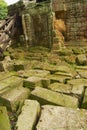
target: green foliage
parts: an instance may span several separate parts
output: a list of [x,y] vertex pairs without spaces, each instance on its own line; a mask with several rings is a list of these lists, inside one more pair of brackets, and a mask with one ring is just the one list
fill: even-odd
[[0,0],[0,19],[5,19],[7,15],[8,10],[7,9],[7,5],[5,1],[4,0]]

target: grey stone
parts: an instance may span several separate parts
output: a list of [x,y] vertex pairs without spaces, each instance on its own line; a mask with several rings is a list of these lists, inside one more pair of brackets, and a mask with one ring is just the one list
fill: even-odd
[[86,130],[87,128],[87,111],[85,110],[75,109],[62,107],[47,105],[43,105],[45,106],[42,106],[41,116],[38,123],[36,127],[36,130]]
[[58,82],[62,83],[66,83],[68,79],[69,80],[73,78],[69,76],[60,75],[52,74],[54,75],[50,75],[49,74],[48,79],[50,79],[51,83]]
[[19,71],[18,74],[21,78],[22,77],[27,78],[33,76],[40,77],[44,78],[50,74],[50,72],[45,70],[33,69],[29,69],[31,70]]
[[87,70],[83,69],[78,69],[76,70],[80,76],[81,77],[87,79]]
[[11,130],[11,128],[9,118],[7,114],[7,112],[6,107],[2,106],[0,106],[0,130]]
[[18,130],[33,130],[36,123],[39,115],[40,113],[40,105],[37,101],[33,100],[25,100],[24,107],[23,105],[22,111],[18,118],[17,125],[16,123],[17,129]]
[[30,77],[24,80],[23,85],[25,87],[33,89],[34,88],[37,86],[38,87],[42,87],[41,79],[42,78],[33,76],[31,77]]
[[30,97],[33,99],[37,100],[42,104],[46,104],[57,105],[61,106],[72,107],[77,108],[78,106],[78,99],[74,97],[73,97],[63,94],[55,92],[52,91],[44,88],[38,87],[36,87],[35,90],[32,91]]
[[14,112],[19,111],[17,110],[21,111],[19,110],[23,104],[24,100],[28,98],[30,94],[30,93],[29,89],[21,87],[17,87],[5,93],[0,96],[0,102],[1,104],[6,106],[8,109],[9,110],[13,111]]
[[82,78],[80,79],[76,79],[70,80],[69,79],[68,84],[72,85],[72,91],[71,89],[72,93],[82,96],[80,95],[83,95],[85,87],[87,86],[87,80]]
[[71,94],[72,86],[68,84],[58,83],[53,83],[52,85],[51,83],[48,87],[48,89],[52,90],[53,91],[67,94]]
[[87,59],[85,54],[80,54],[82,55],[78,55],[76,58],[76,61],[77,65],[87,65]]
[[6,78],[0,82],[0,95],[12,89],[13,88],[20,86],[23,86],[23,79],[15,76],[11,76],[11,77]]

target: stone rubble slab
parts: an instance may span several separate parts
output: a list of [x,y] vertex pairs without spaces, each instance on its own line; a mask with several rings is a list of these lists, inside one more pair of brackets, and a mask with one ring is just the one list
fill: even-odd
[[48,88],[49,89],[53,91],[67,94],[71,94],[71,89],[72,89],[71,85],[67,84],[59,83],[53,83],[49,85]]
[[11,89],[12,89],[16,87],[23,86],[23,79],[16,76],[12,76],[10,77],[5,79],[0,82],[0,95],[1,95],[5,92],[10,90]]
[[22,108],[22,111],[18,118],[17,125],[16,123],[17,130],[33,130],[39,116],[40,112],[40,105],[37,101],[33,100],[25,100],[24,105]]
[[44,88],[38,87],[36,87],[31,93],[30,97],[31,99],[38,100],[42,106],[43,105],[48,104],[61,106],[70,107],[77,108],[79,104],[78,99],[74,97],[60,93],[49,90]]
[[36,127],[36,130],[86,130],[87,128],[87,110],[85,110],[75,109],[62,107],[49,105],[45,105],[43,106],[42,107],[41,114],[40,118]]
[[50,74],[50,72],[45,70],[33,69],[35,70],[29,70],[25,71],[27,70],[23,71],[19,71],[18,74],[20,77],[29,78],[27,77],[35,76],[44,78]]
[[57,82],[62,83],[68,82],[66,81],[72,79],[72,77],[70,77],[62,75],[57,75],[53,74],[46,77],[49,79],[50,79],[51,83]]
[[14,112],[18,110],[21,106],[19,105],[22,105],[25,99],[29,98],[30,92],[30,90],[26,88],[21,87],[17,87],[11,90],[6,93],[5,93],[1,96],[0,97],[0,104],[5,105],[8,109],[9,110],[13,111]]

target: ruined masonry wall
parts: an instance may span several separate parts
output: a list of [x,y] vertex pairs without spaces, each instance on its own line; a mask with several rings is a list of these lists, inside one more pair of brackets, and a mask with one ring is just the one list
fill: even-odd
[[82,40],[87,39],[87,0],[60,0],[62,1],[58,0],[53,0],[53,8],[55,12],[62,11],[66,12],[65,15],[66,32],[66,36],[67,40]]

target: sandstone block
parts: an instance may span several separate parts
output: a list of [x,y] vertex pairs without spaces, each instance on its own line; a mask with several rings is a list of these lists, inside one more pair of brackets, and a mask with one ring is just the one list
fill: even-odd
[[33,76],[31,77],[30,77],[24,80],[23,85],[25,87],[33,89],[34,88],[37,86],[40,87],[42,87],[41,79],[42,78]]
[[9,77],[1,81],[0,82],[0,95],[7,91],[9,91],[9,90],[14,88],[17,87],[24,85],[23,84],[23,79],[15,76],[10,76],[12,77]]
[[76,58],[76,61],[77,65],[86,65],[87,63],[87,59],[85,54],[80,54],[82,55],[78,55]]
[[24,107],[23,105],[22,111],[18,118],[17,124],[16,127],[17,125],[17,130],[33,130],[38,118],[40,111],[40,105],[37,101],[33,100],[25,100]]
[[29,89],[21,87],[17,87],[11,90],[6,93],[2,94],[0,98],[0,102],[1,104],[6,106],[8,109],[9,110],[13,111],[13,112],[17,111],[21,111],[18,109],[22,109],[21,108],[25,99],[27,99],[29,97],[30,93]]
[[41,116],[38,123],[36,127],[36,130],[79,130],[81,129],[86,130],[87,128],[87,111],[85,110],[75,109],[62,107],[49,105],[45,105],[43,106],[42,107]]
[[44,88],[38,87],[36,87],[35,90],[32,91],[30,97],[33,99],[37,100],[42,104],[47,104],[56,105],[69,107],[73,107],[77,108],[78,106],[78,99],[74,97],[73,97],[63,94],[55,92],[52,91]]

